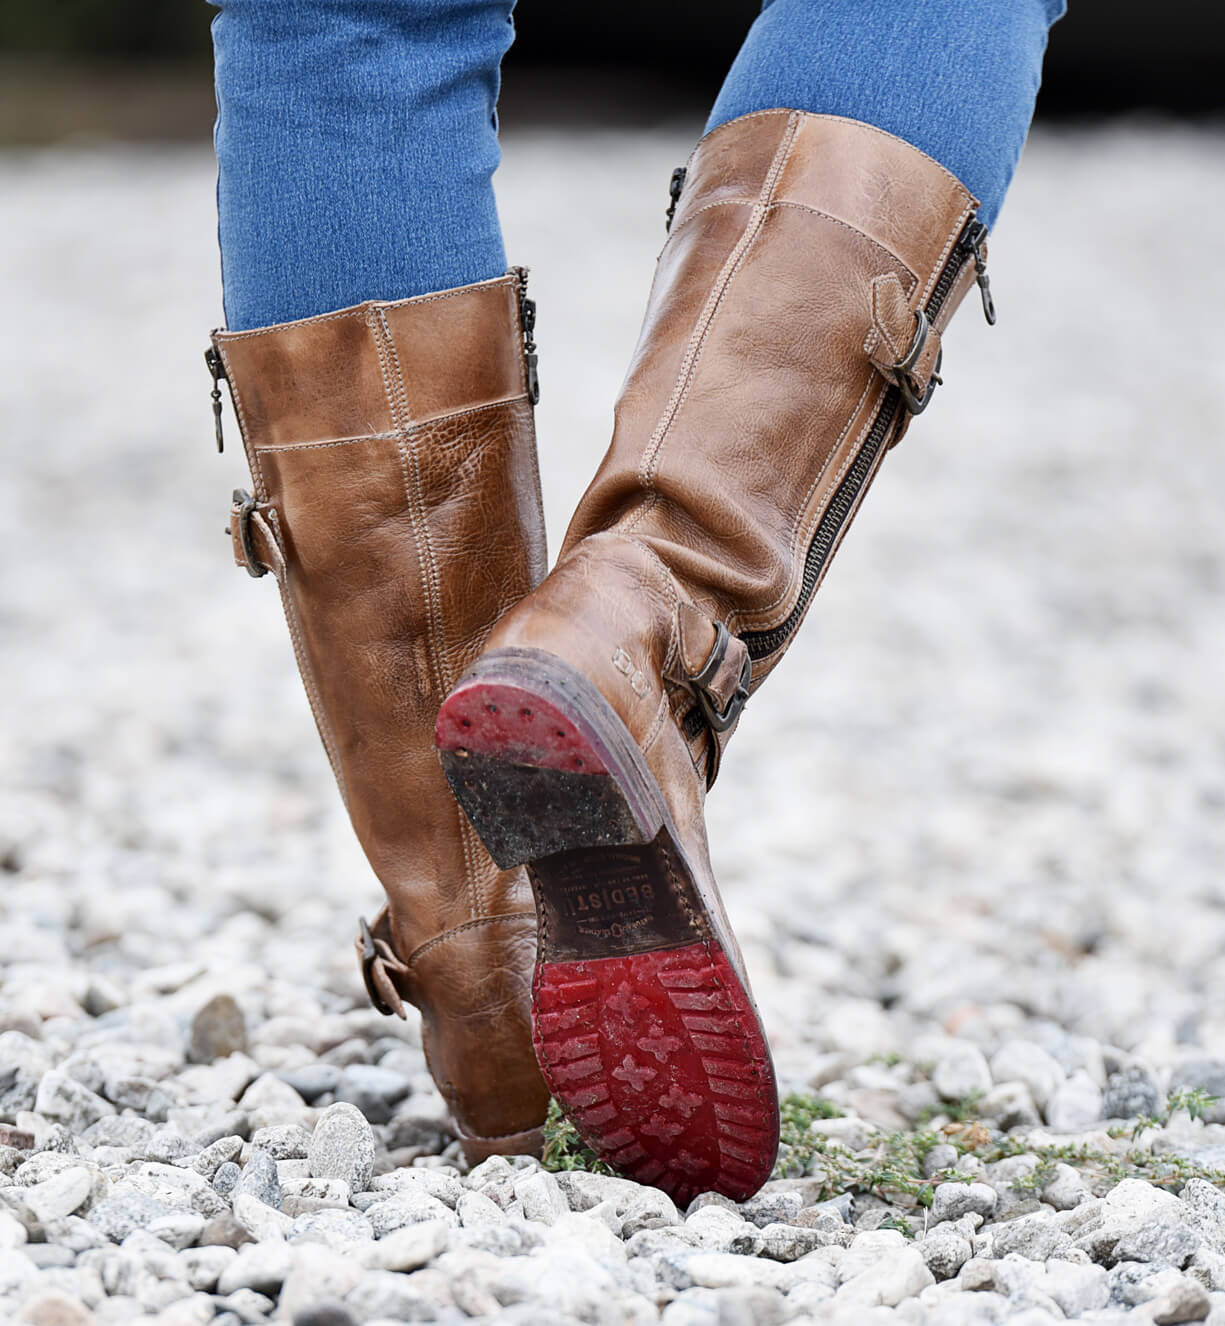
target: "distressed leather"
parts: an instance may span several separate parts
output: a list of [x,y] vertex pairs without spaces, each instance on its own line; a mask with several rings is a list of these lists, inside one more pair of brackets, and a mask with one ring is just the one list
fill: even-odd
[[325,748],[360,842],[389,899],[371,929],[377,949],[369,976],[388,1007],[403,1014],[402,999],[420,1008],[427,1061],[471,1154],[538,1149],[547,1096],[530,1044],[530,986],[536,917],[524,872],[499,872],[452,799],[434,753],[433,726],[441,699],[481,648],[494,621],[543,577],[546,561],[532,410],[527,391],[517,277],[495,280],[396,303],[370,302],[323,316],[254,331],[215,334],[250,463],[255,503],[244,540],[238,504],[230,511],[235,561],[246,566],[249,555],[277,580],[297,659]]
[[[693,152],[616,414],[611,446],[574,516],[556,569],[492,632],[488,646],[546,649],[568,660],[598,686],[638,742],[665,796],[706,900],[717,899],[708,861],[703,816],[705,790],[732,730],[715,734],[697,709],[691,678],[708,657],[721,622],[734,642],[711,687],[717,708],[729,698],[754,634],[799,622],[806,555],[814,532],[882,409],[897,401],[894,366],[912,346],[917,320],[974,212],[977,202],[949,172],[910,144],[870,126],[836,117],[773,109],[731,121],[708,134]],[[909,375],[920,393],[932,380],[942,331],[974,279],[972,260],[961,270]],[[753,657],[751,687],[759,686],[785,653],[786,641]],[[870,473],[909,421],[896,407]]]

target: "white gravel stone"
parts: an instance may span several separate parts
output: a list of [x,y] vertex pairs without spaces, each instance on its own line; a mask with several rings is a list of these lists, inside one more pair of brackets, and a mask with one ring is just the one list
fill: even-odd
[[995,1189],[984,1183],[946,1182],[935,1186],[931,1210],[932,1219],[936,1222],[955,1221],[970,1213],[989,1218],[994,1212],[998,1201]]
[[795,1191],[766,1189],[740,1205],[740,1214],[760,1227],[776,1223],[787,1223],[798,1215],[804,1204],[803,1195]]
[[0,1296],[21,1292],[34,1282],[37,1272],[33,1262],[19,1251],[12,1249],[0,1249]]
[[972,1044],[962,1043],[950,1047],[936,1063],[931,1076],[931,1081],[942,1098],[947,1101],[959,1101],[965,1098],[984,1095],[992,1087],[992,1075],[982,1051]]
[[188,1248],[180,1252],[179,1259],[182,1277],[196,1290],[210,1292],[216,1289],[221,1275],[239,1256],[236,1250],[222,1246]]
[[781,1280],[780,1271],[776,1264],[756,1257],[738,1255],[730,1253],[697,1252],[683,1255],[678,1259],[678,1277],[684,1284],[714,1289],[761,1285],[776,1286]]
[[991,1229],[993,1254],[1000,1259],[1014,1253],[1033,1261],[1044,1262],[1051,1258],[1065,1257],[1072,1252],[1072,1239],[1054,1224],[1045,1213],[1035,1213],[1014,1218],[996,1225]]
[[756,1226],[742,1218],[738,1212],[715,1205],[709,1205],[692,1212],[685,1219],[685,1227],[695,1235],[701,1245],[709,1250],[754,1255],[762,1248],[762,1236]]
[[659,1189],[645,1187],[640,1190],[640,1194],[623,1206],[620,1215],[620,1237],[627,1239],[643,1229],[670,1227],[679,1224],[683,1218],[671,1198]]
[[235,1197],[240,1194],[248,1194],[274,1209],[281,1209],[282,1194],[275,1160],[264,1150],[256,1148],[251,1150],[238,1182],[233,1191]]
[[573,1211],[587,1210],[609,1199],[622,1208],[637,1197],[640,1191],[639,1185],[617,1177],[593,1174],[575,1170],[559,1172],[556,1177],[559,1185]]
[[0,1250],[16,1248],[26,1243],[29,1236],[26,1227],[12,1215],[4,1211],[0,1211]]
[[153,1221],[147,1227],[147,1232],[173,1248],[178,1249],[186,1248],[194,1244],[202,1234],[207,1222],[203,1216],[194,1211],[180,1211]]
[[351,1196],[348,1184],[342,1179],[321,1179],[304,1178],[282,1182],[282,1195],[281,1210],[292,1217],[321,1209],[345,1209],[349,1206]]
[[373,1174],[375,1147],[373,1131],[364,1116],[351,1104],[339,1102],[327,1108],[317,1121],[310,1142],[308,1154],[311,1176],[318,1178],[339,1178],[348,1183],[352,1191],[363,1191],[369,1187]]
[[426,1265],[442,1252],[447,1244],[448,1226],[441,1222],[424,1222],[398,1230],[375,1242],[361,1248],[359,1254],[363,1266],[371,1270],[410,1272]]
[[204,1294],[195,1294],[188,1298],[179,1299],[164,1307],[153,1319],[152,1326],[206,1326],[215,1319],[215,1305],[211,1296]]
[[1004,1044],[991,1058],[990,1067],[995,1082],[1021,1082],[1028,1088],[1037,1107],[1045,1112],[1052,1097],[1065,1081],[1065,1074],[1059,1062],[1038,1044],[1030,1041],[1012,1040]]
[[1107,1193],[1103,1202],[1103,1214],[1117,1218],[1139,1221],[1152,1217],[1165,1217],[1176,1220],[1183,1214],[1176,1196],[1141,1179],[1131,1178],[1122,1181]]
[[758,1255],[782,1262],[792,1262],[827,1244],[829,1240],[827,1232],[821,1229],[799,1227],[791,1224],[773,1223],[760,1228],[760,1244]]
[[239,1194],[234,1200],[233,1215],[255,1240],[271,1240],[288,1237],[294,1223],[290,1218],[248,1194]]
[[1212,1305],[1208,1293],[1199,1282],[1190,1277],[1182,1277],[1178,1283],[1148,1304],[1151,1320],[1159,1326],[1175,1326],[1175,1324],[1202,1321],[1208,1318]]
[[320,1245],[292,1249],[292,1267],[281,1288],[278,1305],[279,1314],[290,1320],[304,1309],[315,1306],[322,1300],[341,1300],[354,1289],[365,1273],[359,1262],[353,1257]]
[[[1200,1178],[1190,1180],[1183,1188],[1179,1195],[1186,1217],[1209,1238],[1225,1249],[1225,1193],[1212,1184]],[[1167,1206],[1166,1211],[1172,1214],[1172,1209]]]
[[976,1112],[981,1119],[991,1121],[999,1130],[1008,1131],[1019,1128],[1031,1128],[1040,1125],[1042,1120],[1028,1086],[1020,1082],[1004,1082],[988,1091],[980,1100]]
[[1064,1260],[1048,1261],[1042,1287],[1068,1318],[1080,1317],[1088,1312],[1104,1309],[1110,1300],[1107,1274],[1104,1268],[1093,1265],[1078,1265]]
[[38,1292],[24,1301],[18,1320],[24,1326],[95,1326],[97,1319],[87,1306],[77,1298],[59,1289],[49,1288]]
[[578,1247],[597,1259],[610,1259],[614,1261],[624,1261],[626,1257],[625,1245],[608,1227],[605,1223],[591,1212],[583,1213],[569,1213],[559,1218],[551,1228],[551,1240]]
[[893,1307],[908,1298],[916,1296],[927,1286],[935,1283],[934,1277],[927,1267],[919,1250],[907,1246],[871,1268],[841,1283],[835,1296],[835,1302],[866,1307],[878,1305]]
[[363,1246],[374,1238],[370,1221],[362,1213],[352,1210],[322,1209],[294,1218],[288,1237],[292,1243],[321,1243],[335,1249],[346,1249]]
[[74,1167],[63,1171],[25,1192],[25,1202],[41,1222],[48,1222],[76,1212],[89,1199],[94,1183],[94,1176],[84,1167]]
[[1055,1165],[1054,1177],[1043,1187],[1042,1194],[1043,1200],[1061,1211],[1073,1209],[1091,1199],[1091,1194],[1081,1173],[1071,1166],[1061,1163]]
[[476,1226],[501,1225],[506,1223],[506,1215],[498,1205],[480,1192],[473,1191],[464,1193],[457,1204],[456,1211],[462,1225],[467,1227]]
[[1084,1132],[1102,1119],[1103,1100],[1101,1088],[1083,1071],[1079,1071],[1061,1085],[1053,1094],[1046,1111],[1048,1123],[1054,1131],[1069,1133]]
[[554,1174],[541,1170],[516,1179],[513,1191],[520,1202],[525,1219],[551,1225],[561,1216],[568,1213],[569,1207]]
[[164,1202],[156,1200],[140,1192],[127,1192],[103,1200],[92,1207],[85,1218],[109,1239],[119,1242],[134,1230],[145,1228],[155,1220],[174,1214],[174,1209]]
[[220,1270],[216,1287],[218,1294],[227,1295],[244,1288],[251,1289],[261,1293],[277,1293],[293,1265],[292,1251],[285,1242],[276,1240],[243,1246]]
[[235,1161],[242,1151],[243,1145],[242,1138],[235,1136],[228,1136],[211,1143],[197,1154],[192,1161],[192,1168],[204,1178],[211,1180],[221,1165],[227,1162]]
[[1116,1261],[1145,1262],[1182,1269],[1190,1262],[1201,1243],[1200,1235],[1188,1226],[1175,1224],[1160,1216],[1127,1229],[1115,1245],[1112,1254]]
[[373,1270],[366,1273],[346,1297],[345,1304],[357,1314],[357,1319],[366,1322],[380,1318],[397,1322],[431,1320],[436,1316],[436,1305],[429,1296],[416,1287],[409,1277],[382,1270]]
[[399,1170],[376,1177],[370,1185],[373,1191],[385,1194],[389,1192],[425,1193],[450,1207],[455,1208],[464,1191],[462,1183],[452,1174],[429,1168],[412,1168]]
[[380,1238],[393,1231],[410,1225],[427,1221],[438,1221],[450,1227],[458,1227],[460,1222],[456,1212],[440,1201],[424,1193],[406,1193],[402,1191],[367,1207],[365,1213],[376,1238]]
[[972,1255],[971,1243],[964,1237],[954,1233],[935,1233],[925,1239],[917,1246],[925,1264],[936,1280],[943,1281],[955,1277]]
[[76,1132],[80,1132],[99,1119],[114,1112],[113,1105],[72,1078],[57,1070],[50,1070],[42,1076],[34,1104],[34,1110],[45,1118],[65,1123]]

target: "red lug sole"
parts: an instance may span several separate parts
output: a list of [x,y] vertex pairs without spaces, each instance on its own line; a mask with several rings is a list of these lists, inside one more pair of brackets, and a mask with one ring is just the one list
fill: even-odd
[[700,1192],[716,1191],[740,1201],[755,1193],[770,1173],[778,1147],[777,1098],[769,1052],[750,1001],[719,946],[707,943],[619,958],[539,964],[534,980],[533,1039],[546,1084],[595,1153],[627,1177],[662,1188],[683,1208]]

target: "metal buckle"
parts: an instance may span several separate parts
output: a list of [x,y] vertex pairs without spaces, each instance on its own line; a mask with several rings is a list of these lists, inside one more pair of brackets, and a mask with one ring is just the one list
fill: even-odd
[[386,1016],[405,1016],[403,1005],[389,973],[389,968],[399,973],[404,973],[408,969],[392,955],[390,949],[384,944],[381,949],[365,918],[359,917],[360,934],[359,939],[361,972],[370,1002],[377,1012]]
[[726,731],[735,723],[748,698],[752,664],[747,651],[736,689],[722,710],[715,707],[708,686],[724,661],[731,636],[724,623],[715,622],[716,638],[710,654],[700,670],[688,678],[706,721],[717,734]]
[[257,510],[257,501],[251,494],[241,489],[235,489],[233,493],[233,504],[237,509],[234,514],[239,523],[239,535],[248,574],[254,578],[260,578],[268,573],[268,568],[261,563],[257,555],[250,523],[252,514]]
[[911,346],[904,358],[892,366],[896,376],[896,382],[907,410],[913,415],[921,414],[930,403],[935,387],[943,384],[939,373],[942,364],[943,346],[939,352],[928,386],[922,396],[917,395],[908,376],[923,352],[930,329],[930,322],[924,310],[916,310],[916,332]]

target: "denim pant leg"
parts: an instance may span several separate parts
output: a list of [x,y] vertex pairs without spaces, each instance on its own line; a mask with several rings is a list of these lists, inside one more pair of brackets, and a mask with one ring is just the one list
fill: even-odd
[[783,108],[846,116],[886,130],[912,143],[952,171],[981,202],[980,218],[993,226],[1023,147],[1033,113],[1049,26],[1066,10],[1064,0],[820,0],[767,0],[729,73],[710,116],[708,129],[755,110]]
[[507,266],[491,180],[500,159],[495,117],[502,57],[512,41],[512,0],[211,0],[220,11],[213,20],[216,77],[219,234],[227,324],[234,331],[331,311],[366,299],[397,299],[498,276]]

